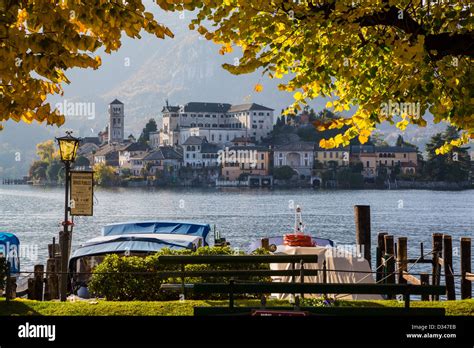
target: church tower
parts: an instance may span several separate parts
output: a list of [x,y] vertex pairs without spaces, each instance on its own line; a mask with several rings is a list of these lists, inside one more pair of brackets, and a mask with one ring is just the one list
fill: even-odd
[[116,143],[124,143],[124,104],[116,99],[109,104],[109,111],[108,142],[109,144]]

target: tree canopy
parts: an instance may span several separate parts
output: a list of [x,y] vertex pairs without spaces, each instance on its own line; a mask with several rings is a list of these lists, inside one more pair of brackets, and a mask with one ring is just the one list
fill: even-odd
[[[302,108],[310,100],[317,97],[329,97],[327,106],[336,112],[354,110],[352,117],[314,123],[318,129],[340,129],[340,134],[320,141],[320,146],[328,148],[347,144],[356,137],[364,144],[378,124],[388,121],[403,130],[410,124],[426,127],[425,112],[432,112],[435,122],[445,121],[462,131],[459,138],[451,140],[440,151],[446,153],[453,147],[467,143],[474,135],[473,89],[472,63],[474,56],[474,37],[471,7],[468,0],[455,1],[367,0],[156,0],[158,6],[167,11],[193,11],[197,13],[189,27],[221,46],[220,54],[232,53],[234,45],[243,49],[238,63],[224,64],[224,68],[235,74],[249,73],[258,70],[270,78],[284,79],[278,88],[293,93],[295,102],[288,110],[290,114]],[[0,69],[0,122],[10,119],[28,122],[35,120],[61,126],[65,119],[45,102],[47,94],[62,93],[61,84],[69,82],[64,72],[71,67],[98,68],[101,59],[93,54],[101,46],[107,53],[119,49],[123,31],[128,37],[139,37],[142,29],[161,38],[174,36],[170,30],[156,21],[140,0],[94,2],[57,0],[49,1],[24,0],[20,1],[1,0],[0,55],[2,62]],[[255,91],[262,91],[262,85],[256,84]]]
[[226,0],[184,1],[158,0],[159,6],[170,9],[199,9],[197,16],[190,26],[208,39],[222,45],[221,53],[231,52],[234,46],[241,46],[243,53],[238,64],[225,64],[224,68],[235,74],[249,73],[261,68],[263,74],[273,78],[288,77],[288,81],[280,84],[279,89],[294,93],[295,102],[291,108],[300,109],[308,100],[321,96],[331,98],[327,106],[337,111],[355,109],[353,116],[315,125],[320,129],[350,127],[334,137],[321,141],[320,145],[327,148],[349,144],[350,139],[357,137],[364,144],[377,124],[387,121],[403,130],[410,124],[426,127],[425,112],[429,110],[433,114],[435,123],[445,121],[463,131],[458,139],[452,140],[440,150],[444,153],[474,137],[473,80],[471,65],[474,57],[474,38],[472,12],[468,1],[454,1],[370,0],[364,1],[342,0],[276,0],[266,1]]
[[0,130],[3,122],[10,119],[30,123],[34,120],[52,125],[62,125],[66,119],[57,110],[53,110],[46,100],[47,94],[62,94],[62,83],[70,83],[65,74],[65,70],[76,67],[97,69],[101,63],[100,57],[93,54],[102,46],[107,54],[120,48],[123,33],[132,38],[140,38],[140,31],[144,30],[162,39],[166,36],[173,37],[172,32],[154,19],[152,13],[146,12],[142,0],[112,1],[72,1],[62,0],[42,1],[24,0],[18,1],[0,0],[0,97]]
[[141,134],[138,140],[138,142],[145,144],[149,141],[149,138],[150,132],[154,132],[157,131],[157,126],[156,121],[152,118],[153,119],[149,119],[149,120],[143,129]]

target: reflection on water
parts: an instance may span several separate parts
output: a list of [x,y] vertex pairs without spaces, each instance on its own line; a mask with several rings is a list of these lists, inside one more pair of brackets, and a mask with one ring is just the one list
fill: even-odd
[[[215,224],[221,235],[229,240],[232,246],[242,248],[254,240],[263,236],[278,235],[291,231],[294,219],[293,211],[296,204],[302,205],[306,231],[315,236],[332,239],[339,244],[353,244],[355,240],[353,206],[357,204],[371,204],[373,238],[380,230],[399,236],[408,236],[409,257],[419,257],[419,242],[425,243],[425,252],[431,249],[431,234],[435,232],[452,234],[453,240],[453,254],[455,273],[459,273],[459,237],[472,236],[474,229],[474,190],[456,192],[411,190],[397,191],[368,190],[364,191],[316,191],[304,189],[280,190],[238,189],[133,189],[117,188],[113,189],[96,189],[95,198],[94,217],[76,217],[73,237],[73,248],[85,241],[100,234],[100,229],[105,224],[124,221],[157,219],[162,220],[177,220]],[[47,246],[58,233],[63,216],[64,202],[63,189],[26,186],[0,186],[0,230],[16,233],[22,243],[37,246],[39,260],[22,259],[22,269],[29,268],[35,263],[44,263],[47,256]]]

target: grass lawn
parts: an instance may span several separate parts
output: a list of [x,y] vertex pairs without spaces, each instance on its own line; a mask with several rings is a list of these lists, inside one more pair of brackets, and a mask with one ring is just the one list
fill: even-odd
[[[0,298],[0,316],[23,315],[70,316],[111,316],[115,315],[126,316],[132,315],[139,316],[189,316],[193,315],[193,307],[198,306],[227,306],[228,302],[224,300],[199,300],[148,302],[135,301],[129,302],[117,302],[101,300],[81,301],[63,303],[55,301],[37,301],[18,299],[7,303],[4,298]],[[411,301],[411,307],[444,307],[446,310],[446,315],[474,315],[474,300],[432,302]],[[379,307],[383,306],[394,307],[403,307],[403,303],[396,301],[338,301],[336,306],[363,307]],[[242,306],[259,306],[259,300],[237,300],[235,305]],[[288,301],[273,300],[269,300],[266,306],[288,306]]]

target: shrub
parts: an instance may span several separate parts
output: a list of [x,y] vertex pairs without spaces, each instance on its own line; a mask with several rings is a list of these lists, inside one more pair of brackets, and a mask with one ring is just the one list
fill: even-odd
[[[144,257],[134,256],[122,257],[115,254],[107,255],[102,263],[95,268],[89,284],[89,290],[97,296],[104,297],[108,300],[126,301],[135,300],[149,301],[168,300],[175,300],[179,298],[179,293],[161,291],[160,286],[164,283],[181,283],[181,278],[164,278],[160,276],[159,271],[180,271],[180,265],[165,265],[159,263],[159,256],[164,255],[234,255],[236,251],[228,247],[203,247],[194,252],[190,250],[173,250],[165,248],[152,255]],[[213,265],[205,264],[185,265],[185,271],[218,270],[244,270],[269,269],[268,264],[217,264]],[[228,279],[221,277],[186,277],[186,283],[211,282],[224,282]],[[255,277],[245,279],[249,281],[269,280],[269,278]],[[202,296],[187,293],[187,299],[198,299]],[[263,254],[269,252],[259,249],[253,254]],[[218,295],[209,296],[205,298],[224,298]],[[237,253],[243,255],[243,251]]]
[[273,175],[274,179],[279,180],[289,180],[297,173],[289,166],[283,166],[281,167],[275,167],[273,170]]

